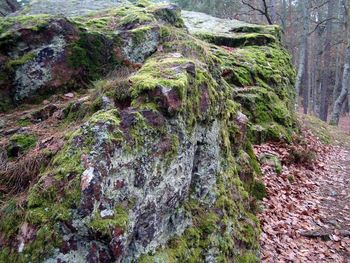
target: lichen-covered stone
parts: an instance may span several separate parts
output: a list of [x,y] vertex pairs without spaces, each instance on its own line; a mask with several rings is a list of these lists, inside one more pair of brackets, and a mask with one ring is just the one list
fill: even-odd
[[218,45],[231,47],[254,46],[262,46],[274,43],[279,40],[279,28],[276,26],[269,26],[253,25],[237,20],[227,20],[213,17],[206,14],[189,11],[182,11],[185,23],[191,33],[202,39],[214,44]]
[[[65,20],[72,27],[73,39],[65,38],[67,66],[82,78],[102,78],[97,84],[93,103],[96,112],[89,117],[90,111],[85,112],[85,121],[74,133],[67,134],[65,144],[28,190],[24,210],[8,199],[0,211],[0,260],[5,259],[11,262],[247,262],[259,262],[259,223],[254,214],[255,202],[265,196],[266,190],[259,179],[260,168],[251,143],[272,139],[288,141],[295,129],[295,120],[292,112],[293,98],[292,89],[294,72],[288,56],[271,30],[276,29],[245,25],[236,30],[237,34],[248,34],[252,31],[273,36],[274,41],[240,46],[233,51],[222,43],[207,42],[189,34],[183,25],[178,9],[171,5],[154,6],[142,3],[103,11],[96,15]],[[83,104],[76,101],[62,111],[67,120],[74,121],[75,113],[84,109]],[[34,53],[23,59],[25,65],[37,59]],[[221,30],[230,25],[230,21],[224,21]],[[68,79],[75,81],[73,74]],[[185,20],[191,19],[187,13]]]
[[9,0],[7,1],[1,1],[0,4],[0,17],[3,16],[5,16],[9,14],[14,12],[20,8],[20,4],[15,0]]
[[[5,18],[0,18],[0,80],[1,88],[0,111],[5,111],[12,106],[17,105],[25,101],[37,101],[38,97],[45,96],[59,92],[86,87],[89,81],[98,79],[106,75],[113,70],[124,65],[135,67],[144,62],[146,58],[155,52],[162,40],[160,24],[172,23],[174,21],[181,21],[179,9],[171,5],[154,7],[140,7],[129,4],[125,4],[120,6],[83,17],[73,17],[69,19],[57,16],[40,14],[28,16],[22,15]],[[179,22],[177,26],[183,26]]]

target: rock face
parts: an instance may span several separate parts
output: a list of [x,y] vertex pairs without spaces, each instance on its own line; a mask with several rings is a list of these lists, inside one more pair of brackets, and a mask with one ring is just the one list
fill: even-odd
[[23,14],[30,15],[45,14],[69,16],[78,16],[87,15],[92,12],[118,6],[129,2],[126,0],[82,0],[76,1],[54,0],[31,0],[28,4],[24,10],[20,12]]
[[249,24],[238,20],[227,20],[218,18],[202,13],[187,11],[182,11],[182,15],[185,19],[186,25],[190,33],[213,44],[231,47],[239,47],[251,45],[258,45],[258,46],[270,44],[279,40],[279,30],[278,26],[265,26]]
[[3,16],[5,16],[16,11],[20,8],[20,6],[16,0],[4,0],[0,2],[0,17]]
[[[96,84],[97,96],[87,112],[93,112],[78,129],[66,135],[63,149],[50,155],[51,162],[42,168],[23,195],[25,199],[24,207],[15,206],[12,200],[7,200],[0,211],[0,261],[15,262],[257,262],[259,257],[259,223],[254,215],[257,197],[261,197],[263,187],[259,181],[259,167],[252,149],[252,143],[268,140],[289,140],[295,128],[295,120],[292,113],[294,72],[289,57],[278,41],[278,29],[242,24],[232,26],[230,21],[223,21],[219,28],[204,37],[195,20],[218,21],[202,14],[185,12],[182,20],[179,8],[172,5],[136,5],[126,4],[83,17],[66,18],[46,15],[15,17],[2,20],[0,42],[2,105],[15,105],[43,93],[50,94],[70,88],[84,88],[90,79],[102,79]],[[252,41],[236,44],[237,33],[240,39],[249,37]],[[252,30],[260,33],[255,37],[251,35]],[[236,33],[232,33],[232,28],[239,28]]]
[[156,16],[164,23],[177,23],[176,10],[167,10],[163,15],[162,10],[144,10],[140,7],[125,4],[123,7],[84,17],[67,18],[58,16],[42,15],[29,16],[23,15],[0,19],[0,93],[3,98],[0,103],[0,110],[4,111],[24,101],[37,100],[50,94],[80,88],[87,85],[90,80],[94,80],[104,76],[113,69],[123,65],[127,65],[136,67],[150,55],[156,51],[159,44],[161,31]]

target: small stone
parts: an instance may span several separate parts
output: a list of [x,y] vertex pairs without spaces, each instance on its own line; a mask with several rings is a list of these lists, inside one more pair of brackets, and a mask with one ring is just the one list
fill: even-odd
[[47,105],[51,102],[49,100],[45,100],[41,103],[43,103],[43,105]]
[[90,168],[86,169],[82,175],[81,180],[81,188],[83,191],[87,188],[89,187],[90,183],[92,180],[94,176],[94,168],[92,167],[88,167]]
[[15,128],[9,129],[4,132],[4,135],[11,135],[15,133],[20,132],[18,131],[22,128],[17,127]]
[[181,99],[178,93],[175,89],[162,86],[159,85],[156,89],[156,90],[152,92],[152,96],[158,97],[159,99],[158,105],[168,114],[170,115],[174,115],[180,108],[182,103]]
[[171,53],[173,54],[169,54],[174,58],[180,58],[184,56],[180,53]]
[[57,106],[53,104],[50,104],[37,111],[32,113],[31,115],[32,121],[38,123],[36,122],[41,122],[46,120],[52,116],[58,109],[58,107]]
[[0,129],[4,128],[6,125],[6,123],[5,119],[0,118]]
[[66,98],[70,98],[68,99],[74,98],[75,94],[74,96],[74,93],[67,93],[64,95]]
[[102,108],[106,110],[111,109],[115,107],[114,102],[110,100],[107,96],[102,96]]
[[334,197],[338,195],[339,194],[335,191],[331,191],[331,196]]
[[102,219],[113,218],[114,216],[114,212],[113,210],[109,210],[105,209],[106,210],[102,210],[100,213],[100,215]]

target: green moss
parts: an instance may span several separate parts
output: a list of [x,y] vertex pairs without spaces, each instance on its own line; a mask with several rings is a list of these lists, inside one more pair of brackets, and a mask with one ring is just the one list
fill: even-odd
[[[78,131],[69,136],[66,146],[56,155],[51,164],[46,170],[37,184],[30,189],[28,196],[28,209],[26,217],[29,222],[39,225],[46,224],[52,224],[58,221],[64,221],[69,219],[71,215],[71,209],[77,206],[80,199],[80,175],[84,170],[81,161],[82,154],[89,152],[92,142],[88,135],[84,138],[82,147],[75,147],[73,143],[78,138],[81,136],[79,129]],[[47,180],[51,182],[50,186],[43,187],[43,183]],[[64,184],[64,189],[60,188]]]
[[112,44],[114,40],[109,38],[106,34],[104,34],[97,32],[91,32],[89,31],[80,33],[79,40],[70,44],[69,49],[70,54],[68,58],[70,66],[75,69],[83,68],[87,73],[87,77],[91,80],[95,80],[99,78],[104,75],[118,65],[119,63],[111,49]]
[[60,175],[65,176],[69,175],[70,173],[77,174],[81,173],[84,170],[81,164],[81,156],[84,152],[83,150],[79,149],[74,149],[74,150],[68,146],[56,156],[55,157],[52,162],[54,166],[55,173]]
[[17,124],[22,127],[24,127],[28,126],[32,124],[30,120],[28,119],[21,119],[17,121]]
[[310,129],[313,134],[319,138],[322,142],[326,144],[330,144],[333,140],[332,134],[331,133],[331,129],[327,124],[316,117],[308,115],[304,115],[301,117],[302,121],[303,125],[304,125],[309,129]]
[[232,35],[233,34],[214,34],[207,32],[203,33],[197,33],[196,36],[197,37],[204,40],[208,42],[219,46],[236,47],[250,46],[254,45],[259,46],[268,45],[276,42],[276,38],[272,35],[268,34],[254,33],[244,33]]
[[[0,227],[7,231],[9,237],[13,235],[14,231],[18,230],[19,223],[26,222],[33,224],[39,229],[34,240],[27,245],[22,253],[18,254],[13,251],[10,252],[11,257],[15,258],[19,262],[24,259],[33,262],[37,262],[51,252],[53,248],[58,246],[61,241],[56,229],[58,222],[70,220],[72,215],[72,209],[76,208],[80,201],[80,175],[84,170],[81,163],[81,154],[88,151],[92,143],[88,133],[86,133],[81,146],[77,147],[74,142],[80,140],[81,130],[79,130],[70,136],[66,145],[55,157],[50,165],[43,171],[39,180],[29,191],[27,199],[27,207],[19,217],[18,215],[19,211],[13,209],[8,213],[0,213],[5,217],[3,223]],[[19,221],[15,224],[11,223],[13,227],[13,232],[7,230],[7,221],[11,219],[15,214]]]
[[2,99],[0,101],[0,112],[6,112],[12,108],[13,106],[9,98],[7,97],[2,97]]
[[186,87],[189,85],[188,80],[188,75],[184,72],[178,72],[174,67],[190,62],[188,59],[180,58],[154,58],[148,60],[143,66],[138,73],[130,78],[130,80],[133,84],[131,90],[131,95],[135,98],[145,91],[154,90],[157,86],[161,86],[167,88],[174,88],[178,91],[181,98],[184,98],[185,94]]
[[266,187],[265,186],[263,182],[255,181],[252,187],[252,188],[251,192],[253,197],[254,197],[258,200],[261,200],[266,197],[267,193]]
[[59,246],[59,245],[61,241],[58,237],[54,228],[49,226],[43,226],[36,232],[36,236],[35,240],[31,242],[26,246],[24,250],[20,256],[24,258],[24,262],[39,262],[41,261],[43,257],[48,257],[51,253],[53,248]]
[[71,219],[71,208],[77,207],[78,203],[80,199],[80,178],[76,177],[75,179],[71,180],[66,179],[62,179],[66,186],[66,189],[59,189],[57,185],[50,186],[44,189],[40,189],[40,183],[29,191],[28,202],[28,211],[26,215],[26,220],[33,224],[40,225],[60,221],[65,221]]
[[256,263],[260,262],[260,261],[257,256],[257,255],[250,252],[247,252],[242,255],[238,256],[237,261],[239,263]]
[[35,147],[37,142],[37,138],[35,135],[31,134],[16,134],[10,137],[10,142],[18,147],[19,147],[20,152],[23,153]]
[[[177,157],[180,145],[178,130],[170,135],[165,124],[155,128],[143,114],[145,109],[163,114],[173,127],[175,121],[184,124],[188,136],[192,136],[197,123],[206,126],[217,120],[220,126],[220,172],[215,175],[216,183],[211,190],[211,197],[196,200],[194,191],[184,202],[185,215],[191,218],[192,225],[188,226],[182,235],[173,237],[168,243],[147,255],[142,255],[138,262],[204,262],[208,251],[214,251],[215,262],[255,262],[259,244],[260,229],[258,220],[252,213],[251,199],[262,199],[267,191],[257,178],[260,171],[251,143],[269,139],[290,140],[295,123],[290,110],[292,94],[289,90],[293,84],[294,71],[290,65],[290,59],[277,44],[277,40],[266,32],[252,32],[255,34],[237,34],[235,45],[241,41],[245,47],[236,49],[232,52],[189,36],[185,31],[168,24],[160,26],[162,49],[148,59],[141,69],[129,77],[130,73],[121,77],[112,75],[96,84],[97,91],[92,103],[77,111],[72,103],[67,109],[67,118],[72,122],[90,116],[86,124],[68,138],[64,147],[53,159],[49,166],[40,176],[39,182],[29,189],[27,209],[22,213],[17,208],[5,215],[0,227],[4,229],[8,237],[14,237],[22,221],[26,220],[40,229],[47,230],[48,236],[38,235],[32,246],[33,260],[44,255],[58,245],[60,240],[56,227],[63,221],[69,221],[80,201],[80,176],[84,170],[82,163],[83,155],[88,154],[95,143],[95,135],[91,133],[98,128],[106,128],[104,136],[97,138],[110,147],[119,147],[127,153],[139,154],[142,149],[150,156],[156,144],[165,139],[170,140],[170,147],[163,157],[169,162]],[[72,19],[82,32],[79,39],[70,44],[68,54],[71,67],[87,74],[85,80],[99,79],[114,68],[120,69],[120,62],[114,56],[113,46],[120,46],[122,39],[110,33],[129,28],[135,43],[141,43],[155,24],[154,14],[161,10],[150,6],[125,6],[108,10],[82,18]],[[136,200],[131,200],[128,208],[118,205],[113,208],[114,216],[103,219],[97,211],[83,222],[100,237],[103,242],[111,237],[111,228],[118,227],[126,231],[128,224],[128,210]],[[101,110],[102,96],[106,96],[118,103],[125,102],[134,109],[127,112],[133,120],[121,128],[122,118],[119,110]],[[163,100],[151,92],[160,87],[177,91],[181,106],[172,113],[163,107]],[[244,112],[249,118],[247,138],[236,122],[237,111]],[[3,248],[0,257],[19,256],[13,251]],[[239,176],[243,168],[249,175],[247,182],[243,183]],[[9,222],[18,214],[21,218],[11,230]],[[158,18],[165,15],[164,22],[169,20],[168,14],[157,14]],[[266,47],[254,46],[267,43]]]
[[9,247],[3,247],[0,251],[0,262],[16,262],[20,263],[24,262],[23,258],[19,258],[18,254],[14,254]]
[[117,15],[121,17],[120,21],[118,22],[119,26],[125,26],[133,24],[143,24],[152,22],[156,22],[153,16],[144,9],[143,8],[135,7],[128,6],[120,9],[116,12]]
[[128,213],[125,209],[125,208],[119,205],[117,205],[114,210],[114,214],[113,218],[104,218],[106,219],[101,218],[100,214],[99,213],[95,213],[92,220],[87,224],[91,229],[103,235],[111,237],[112,235],[112,231],[117,227],[122,229],[125,230],[128,224]]
[[277,174],[280,174],[282,172],[283,168],[281,162],[276,155],[270,154],[264,154],[264,155],[260,157],[260,162],[264,164],[266,164],[270,166],[274,169]]
[[109,23],[111,23],[111,17],[75,17],[71,18],[71,21],[82,30],[85,30],[95,32],[104,32],[108,30],[109,28]]
[[70,102],[63,110],[64,117],[63,126],[67,125],[71,125],[71,124],[79,121],[84,120],[85,117],[89,116],[94,113],[97,109],[98,108],[96,104],[92,104],[92,105],[88,102],[78,103],[80,102]]
[[129,31],[130,35],[131,34],[133,42],[133,45],[139,45],[145,42],[145,40],[148,34],[151,32],[152,28],[151,26],[142,26],[135,29]]
[[166,26],[161,26],[160,29],[160,36],[162,40],[163,38],[163,42],[167,37],[171,36],[171,31],[172,29],[170,27]]
[[5,206],[1,209],[0,220],[0,232],[4,234],[6,238],[10,238],[17,234],[17,232],[19,229],[21,225],[23,218],[23,216],[24,212],[22,208],[16,204],[15,200],[9,200]]
[[34,59],[36,55],[35,54],[34,52],[30,52],[26,53],[22,56],[16,59],[15,59],[8,61],[5,67],[11,70],[15,69],[17,67],[27,63],[28,62]]
[[108,123],[114,126],[119,126],[120,122],[121,122],[119,114],[119,111],[116,109],[111,109],[113,110],[104,111],[100,111],[94,114],[89,120],[89,121],[93,126],[93,124],[102,123]]
[[254,143],[260,144],[267,141],[283,141],[289,143],[292,141],[292,136],[293,130],[291,129],[287,129],[284,127],[274,122],[268,122],[270,123],[265,123],[261,125],[252,125],[249,130],[249,136]]
[[183,28],[184,26],[184,22],[182,18],[181,17],[181,13],[180,9],[176,10],[176,11],[163,8],[168,4],[161,5],[157,4],[158,5],[151,5],[146,8],[155,16],[158,21],[166,22],[174,27]]
[[59,246],[61,241],[58,237],[54,228],[49,226],[42,226],[37,230],[35,239],[26,244],[22,253],[16,253],[8,247],[3,247],[0,253],[0,262],[18,263],[33,262],[39,262],[45,257],[49,256],[51,253],[53,248]]
[[[248,253],[258,248],[259,230],[259,224],[257,218],[248,212],[242,205],[248,198],[248,193],[244,190],[242,182],[238,178],[236,168],[230,163],[226,171],[217,175],[217,183],[214,191],[216,195],[216,202],[210,208],[204,204],[193,199],[185,203],[185,208],[191,215],[193,222],[193,226],[187,228],[180,237],[176,237],[169,241],[166,248],[158,249],[153,255],[145,255],[141,257],[140,262],[204,262],[206,252],[213,248],[218,252],[217,262],[226,262],[233,259],[237,259],[242,253]],[[238,241],[242,245],[238,248],[235,247]],[[225,168],[227,164],[223,164]]]
[[248,141],[245,145],[245,150],[247,154],[248,154],[250,158],[249,161],[252,168],[255,172],[256,175],[260,175],[261,173],[260,165],[254,152],[252,144],[249,142]]
[[260,86],[266,89],[271,89],[279,98],[287,103],[287,107],[291,110],[293,106],[293,100],[294,96],[292,86],[294,85],[295,71],[291,63],[291,57],[284,49],[274,43],[273,45],[267,46],[249,46],[237,49],[233,52],[228,52],[222,49],[216,50],[215,55],[222,60],[224,68],[224,77],[232,84],[239,87],[252,86]]
[[17,27],[29,29],[34,31],[38,31],[46,25],[47,25],[49,21],[54,17],[49,15],[43,14],[39,14],[41,15],[27,15],[19,16],[5,17],[7,18],[0,17],[0,43],[3,36],[4,38],[6,33],[10,34],[10,33],[6,31],[15,30],[15,26],[19,26]]
[[259,87],[236,89],[234,97],[238,102],[240,102],[243,108],[243,112],[248,116],[251,122],[250,133],[252,142],[257,143],[261,143],[270,140],[282,140],[290,142],[293,131],[296,130],[296,123],[295,118],[288,109],[288,100],[282,100],[273,92],[267,89]]
[[166,152],[165,156],[167,165],[169,165],[172,160],[178,155],[179,151],[179,146],[180,144],[179,139],[177,135],[173,134],[172,136],[171,134],[171,142],[170,149]]

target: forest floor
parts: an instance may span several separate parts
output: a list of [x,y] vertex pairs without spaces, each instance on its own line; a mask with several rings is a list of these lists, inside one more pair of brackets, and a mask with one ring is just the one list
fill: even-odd
[[349,123],[344,119],[341,123],[340,128],[331,127],[308,116],[300,116],[303,133],[303,139],[298,138],[290,145],[278,143],[271,143],[255,147],[256,154],[261,157],[267,154],[277,156],[281,161],[282,169],[276,169],[276,162],[262,163],[263,180],[267,189],[267,197],[263,199],[260,217],[263,232],[261,236],[262,256],[262,262],[350,262],[350,146]]

